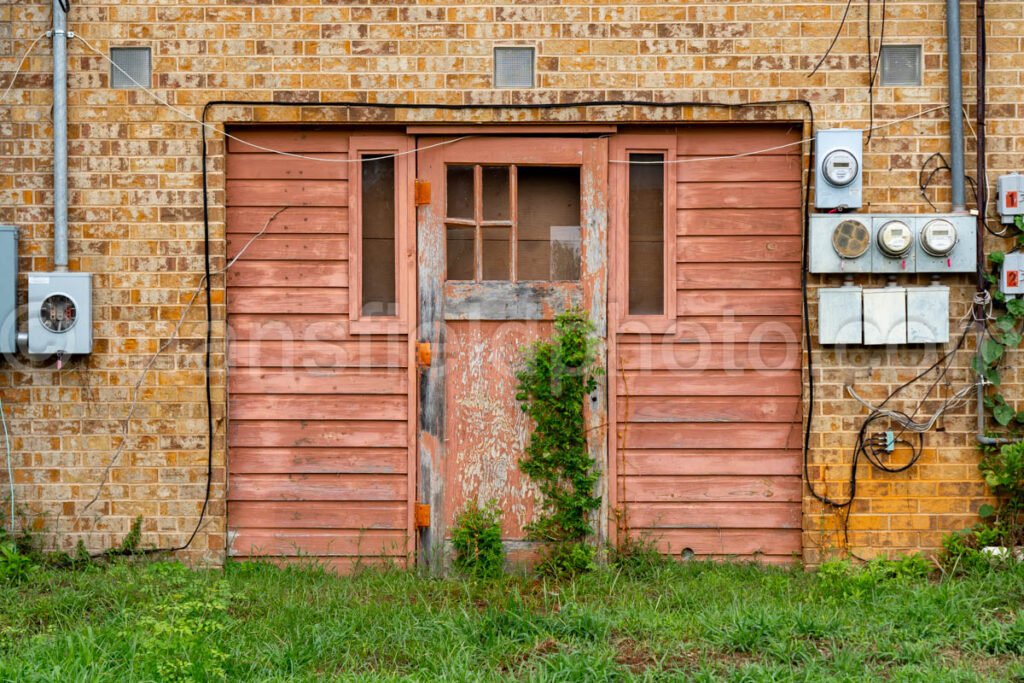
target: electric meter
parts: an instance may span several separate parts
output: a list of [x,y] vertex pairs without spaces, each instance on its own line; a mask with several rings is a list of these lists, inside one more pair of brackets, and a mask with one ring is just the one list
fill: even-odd
[[936,219],[926,224],[921,233],[921,246],[925,252],[932,256],[940,257],[948,255],[953,249],[957,242],[957,232],[953,224],[943,219]]
[[855,259],[865,254],[870,246],[870,229],[860,221],[850,219],[842,221],[837,225],[832,234],[832,245],[837,254],[844,259]]
[[859,170],[859,164],[854,154],[845,149],[838,149],[831,152],[825,157],[822,167],[827,181],[832,185],[838,187],[844,187],[850,184],[857,177]]
[[897,220],[893,220],[884,224],[879,230],[877,237],[878,246],[885,256],[892,258],[899,258],[907,254],[913,245],[913,234],[910,227],[904,222]]
[[69,297],[63,294],[52,294],[43,300],[39,311],[40,321],[44,328],[50,332],[61,333],[69,331],[77,321],[77,311],[74,301]]

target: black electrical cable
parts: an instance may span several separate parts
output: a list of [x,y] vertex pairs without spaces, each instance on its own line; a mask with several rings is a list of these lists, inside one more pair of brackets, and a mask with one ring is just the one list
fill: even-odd
[[60,6],[62,10],[65,14],[68,14],[70,9],[70,0],[58,0]]
[[[937,208],[927,195],[927,191],[936,173],[943,170],[952,171],[944,155],[940,152],[935,152],[924,161],[919,170],[919,191],[921,195],[935,212]],[[933,169],[927,177],[927,179],[924,178],[924,172],[930,162],[937,157],[943,163]]]
[[869,78],[868,94],[869,98],[869,123],[866,143],[870,143],[873,135],[874,122],[873,111],[874,105],[873,92],[881,61],[881,52],[885,37],[887,6],[887,0],[882,1],[882,16],[878,50],[873,69],[871,61],[871,0],[867,1],[867,34],[868,50],[867,54]]
[[838,27],[827,49],[807,77],[811,77],[818,71],[830,54],[843,30],[845,24],[852,4],[852,0],[848,0]]

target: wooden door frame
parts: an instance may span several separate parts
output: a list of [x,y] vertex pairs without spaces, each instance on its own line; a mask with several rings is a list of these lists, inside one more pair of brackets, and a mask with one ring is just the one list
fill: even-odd
[[[417,291],[418,313],[417,343],[429,345],[432,362],[418,372],[417,445],[418,455],[417,501],[430,505],[429,526],[418,529],[417,562],[436,571],[444,567],[445,511],[445,431],[446,427],[445,326],[445,184],[444,164],[460,161],[459,153],[472,148],[474,157],[465,162],[480,163],[554,164],[548,151],[552,138],[507,137],[486,144],[488,155],[479,158],[480,144],[492,141],[475,138],[464,144],[444,138],[418,138],[416,147],[421,149],[447,142],[451,142],[417,154],[417,179],[430,183],[432,201],[417,208]],[[609,213],[608,198],[608,138],[567,136],[553,139],[577,145],[580,168],[581,207],[581,278],[582,302],[590,314],[598,339],[597,352],[600,366],[605,369],[593,398],[585,413],[589,449],[601,474],[598,490],[602,503],[597,521],[598,542],[608,539],[608,367],[607,341],[609,331],[607,318]]]

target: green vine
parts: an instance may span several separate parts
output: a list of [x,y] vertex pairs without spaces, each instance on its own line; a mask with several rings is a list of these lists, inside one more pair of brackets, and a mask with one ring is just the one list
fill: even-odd
[[[984,399],[985,407],[992,411],[994,420],[1003,427],[1009,427],[1013,423],[1024,426],[1024,411],[1017,411],[1006,399],[999,389],[1001,382],[999,366],[1007,350],[1019,347],[1024,337],[1019,330],[1024,319],[1024,299],[1007,299],[998,288],[999,280],[995,274],[989,272],[985,277],[993,289],[992,299],[1003,306],[1004,312],[995,319],[994,327],[982,342],[979,352],[972,361],[972,368],[991,385],[996,387],[996,391],[988,393]],[[1015,216],[1015,226],[1022,232],[1016,237],[1018,249],[1024,247],[1024,221],[1021,216]],[[1001,266],[1006,258],[1003,252],[997,251],[989,254],[988,260],[996,266]]]
[[584,311],[572,310],[557,316],[554,324],[555,332],[551,339],[534,342],[525,352],[525,368],[517,373],[518,385],[516,397],[522,409],[532,420],[535,427],[519,467],[538,488],[542,496],[541,513],[526,529],[530,539],[555,543],[553,554],[547,558],[559,573],[587,568],[593,559],[593,547],[582,545],[594,532],[591,523],[592,512],[600,506],[600,497],[594,494],[599,477],[588,449],[584,409],[587,398],[597,387],[596,342],[593,325]]

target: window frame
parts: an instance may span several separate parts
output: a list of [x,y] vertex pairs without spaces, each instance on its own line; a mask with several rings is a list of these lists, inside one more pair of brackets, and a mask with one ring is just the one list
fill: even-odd
[[[656,134],[634,133],[617,135],[612,138],[610,147],[612,200],[611,218],[612,222],[613,267],[610,305],[615,306],[618,332],[665,333],[674,331],[677,321],[676,301],[677,239],[677,182],[678,178],[677,147],[677,136],[673,134]],[[629,248],[630,244],[629,217],[629,169],[628,160],[631,154],[663,154],[666,162],[664,166],[663,237],[664,243],[663,266],[663,311],[659,314],[629,314]]]
[[348,179],[349,190],[348,225],[349,259],[348,263],[349,317],[350,332],[354,334],[394,334],[407,332],[411,318],[409,309],[415,304],[411,289],[415,264],[411,245],[415,242],[410,234],[415,227],[415,208],[412,194],[415,160],[413,138],[402,134],[354,134],[349,139],[349,160],[357,160],[366,155],[399,154],[395,158],[395,298],[396,314],[392,316],[362,315],[362,282],[364,267],[362,256],[362,164],[350,161]]

